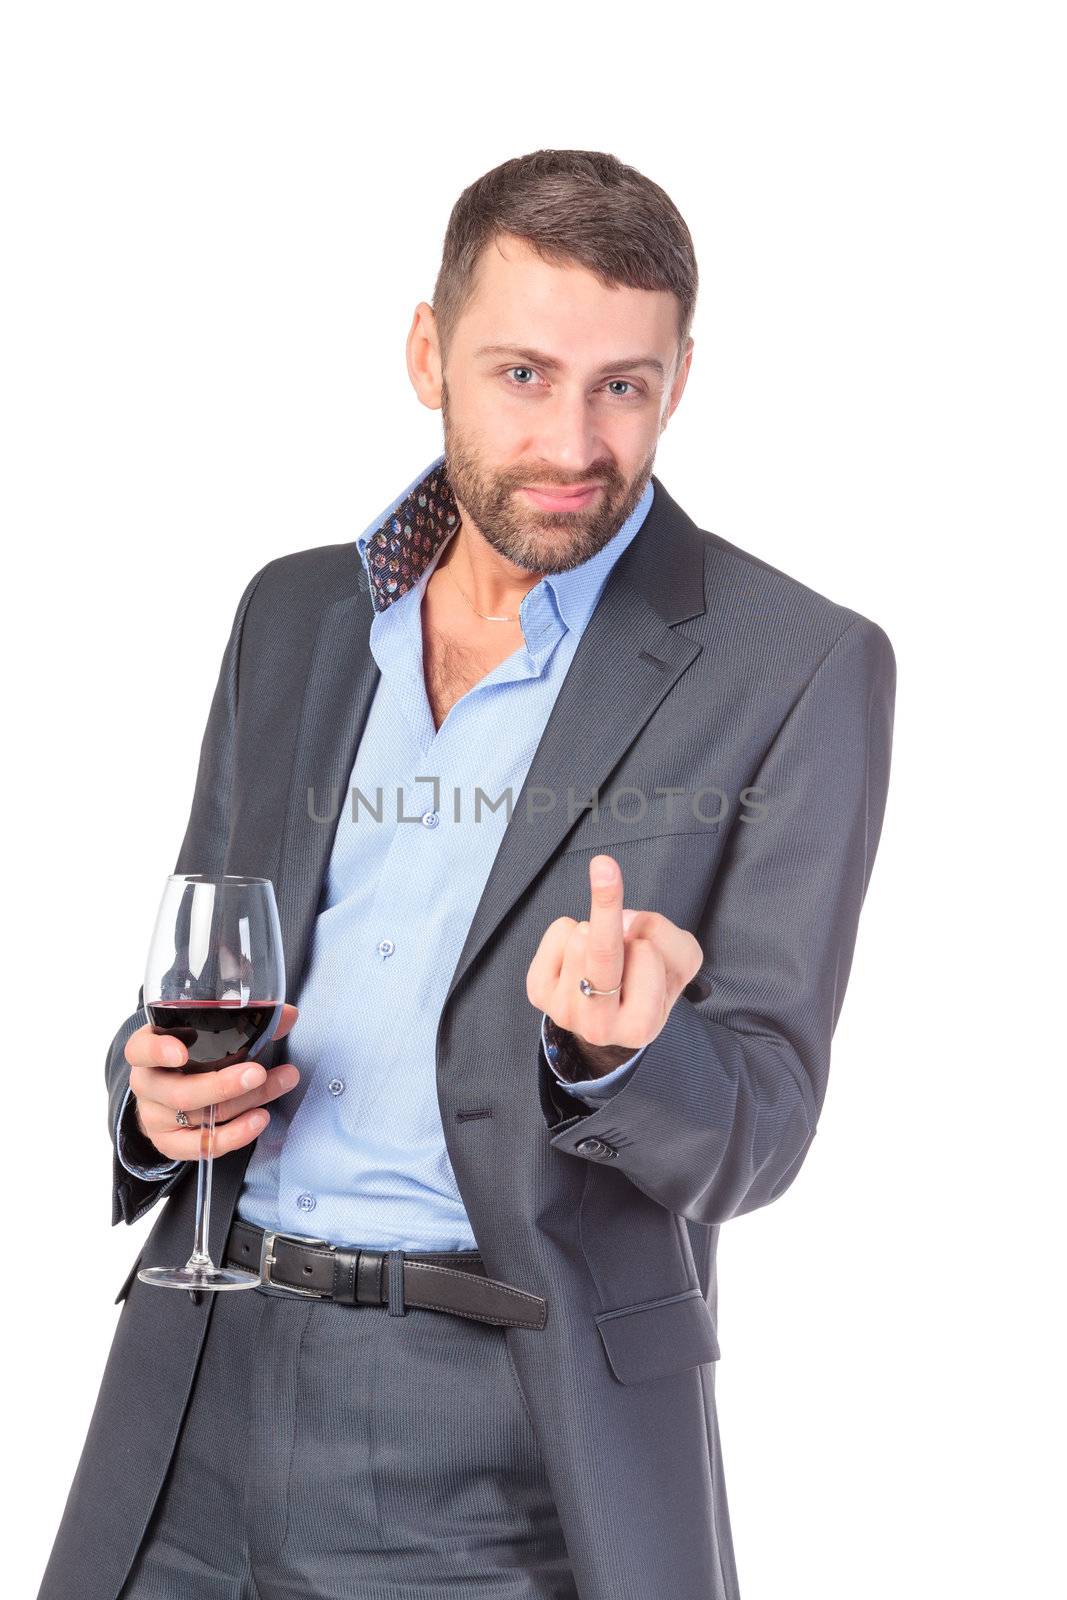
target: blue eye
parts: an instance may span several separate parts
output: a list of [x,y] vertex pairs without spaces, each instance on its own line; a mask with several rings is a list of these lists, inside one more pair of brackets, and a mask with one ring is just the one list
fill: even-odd
[[[513,373],[520,373],[535,374],[535,369],[522,366],[515,366],[505,369],[504,375],[511,387],[532,387],[532,383],[512,380],[509,375]],[[615,393],[612,397],[627,400],[635,398],[639,393],[634,384],[628,380],[608,380],[609,385],[623,385],[632,393],[626,394]]]

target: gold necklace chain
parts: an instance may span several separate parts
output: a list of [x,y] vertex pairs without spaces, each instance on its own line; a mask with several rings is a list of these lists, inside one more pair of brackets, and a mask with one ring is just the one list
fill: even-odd
[[507,622],[519,620],[519,616],[497,616],[481,613],[478,609],[464,592],[451,572],[451,562],[445,565],[446,572],[452,579],[455,586],[467,603],[482,619],[497,622]]

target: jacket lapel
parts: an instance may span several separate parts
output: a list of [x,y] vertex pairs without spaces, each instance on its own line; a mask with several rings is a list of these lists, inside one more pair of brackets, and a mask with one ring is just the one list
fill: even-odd
[[368,643],[373,611],[367,592],[358,590],[333,602],[323,613],[308,673],[285,814],[278,878],[284,892],[279,895],[279,912],[284,944],[288,997],[297,993],[339,817],[347,802],[349,779],[380,673]]

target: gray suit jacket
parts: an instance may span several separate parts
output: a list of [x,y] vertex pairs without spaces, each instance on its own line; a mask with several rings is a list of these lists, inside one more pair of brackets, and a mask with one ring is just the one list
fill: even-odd
[[[547,1298],[547,1327],[505,1332],[546,1463],[583,1600],[705,1600],[738,1595],[714,1402],[717,1236],[723,1222],[777,1199],[795,1178],[813,1139],[887,794],[895,680],[894,654],[882,628],[693,523],[654,476],[655,499],[641,531],[613,569],[559,694],[501,844],[449,988],[437,1035],[437,1090],[448,1153],[488,1274]],[[306,793],[344,792],[379,671],[367,645],[373,610],[355,543],[307,549],[269,562],[247,585],[234,621],[206,728],[188,828],[174,870],[260,874],[275,881],[292,998],[297,996],[334,829],[311,818]],[[169,1463],[214,1301],[158,1292],[134,1278],[139,1261],[183,1262],[192,1241],[195,1167],[150,1184],[114,1162],[112,1221],[132,1222],[170,1195],[117,1297],[125,1304],[39,1600],[113,1600],[129,1568]],[[560,1088],[545,1060],[524,977],[544,930],[556,916],[586,914],[589,856],[604,850],[621,862],[627,905],[657,910],[698,936],[706,960],[620,1092],[591,1111]],[[210,1248],[219,1260],[251,1146],[216,1161]],[[640,827],[604,806],[569,819],[566,799],[634,787],[650,801]],[[140,1005],[118,1030],[107,1059],[110,1128],[129,1078],[122,1047],[145,1017]],[[718,826],[708,829],[669,789],[721,791],[729,804]],[[524,794],[540,787],[558,794],[555,810],[528,825]],[[282,1040],[263,1053],[268,1063],[286,1059]]]

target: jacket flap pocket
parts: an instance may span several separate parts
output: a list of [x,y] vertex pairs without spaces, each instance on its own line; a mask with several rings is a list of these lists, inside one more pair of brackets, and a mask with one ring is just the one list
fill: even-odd
[[680,1371],[692,1366],[719,1358],[719,1349],[711,1311],[700,1289],[695,1288],[679,1294],[601,1313],[595,1319],[613,1372],[621,1383],[631,1383]]

